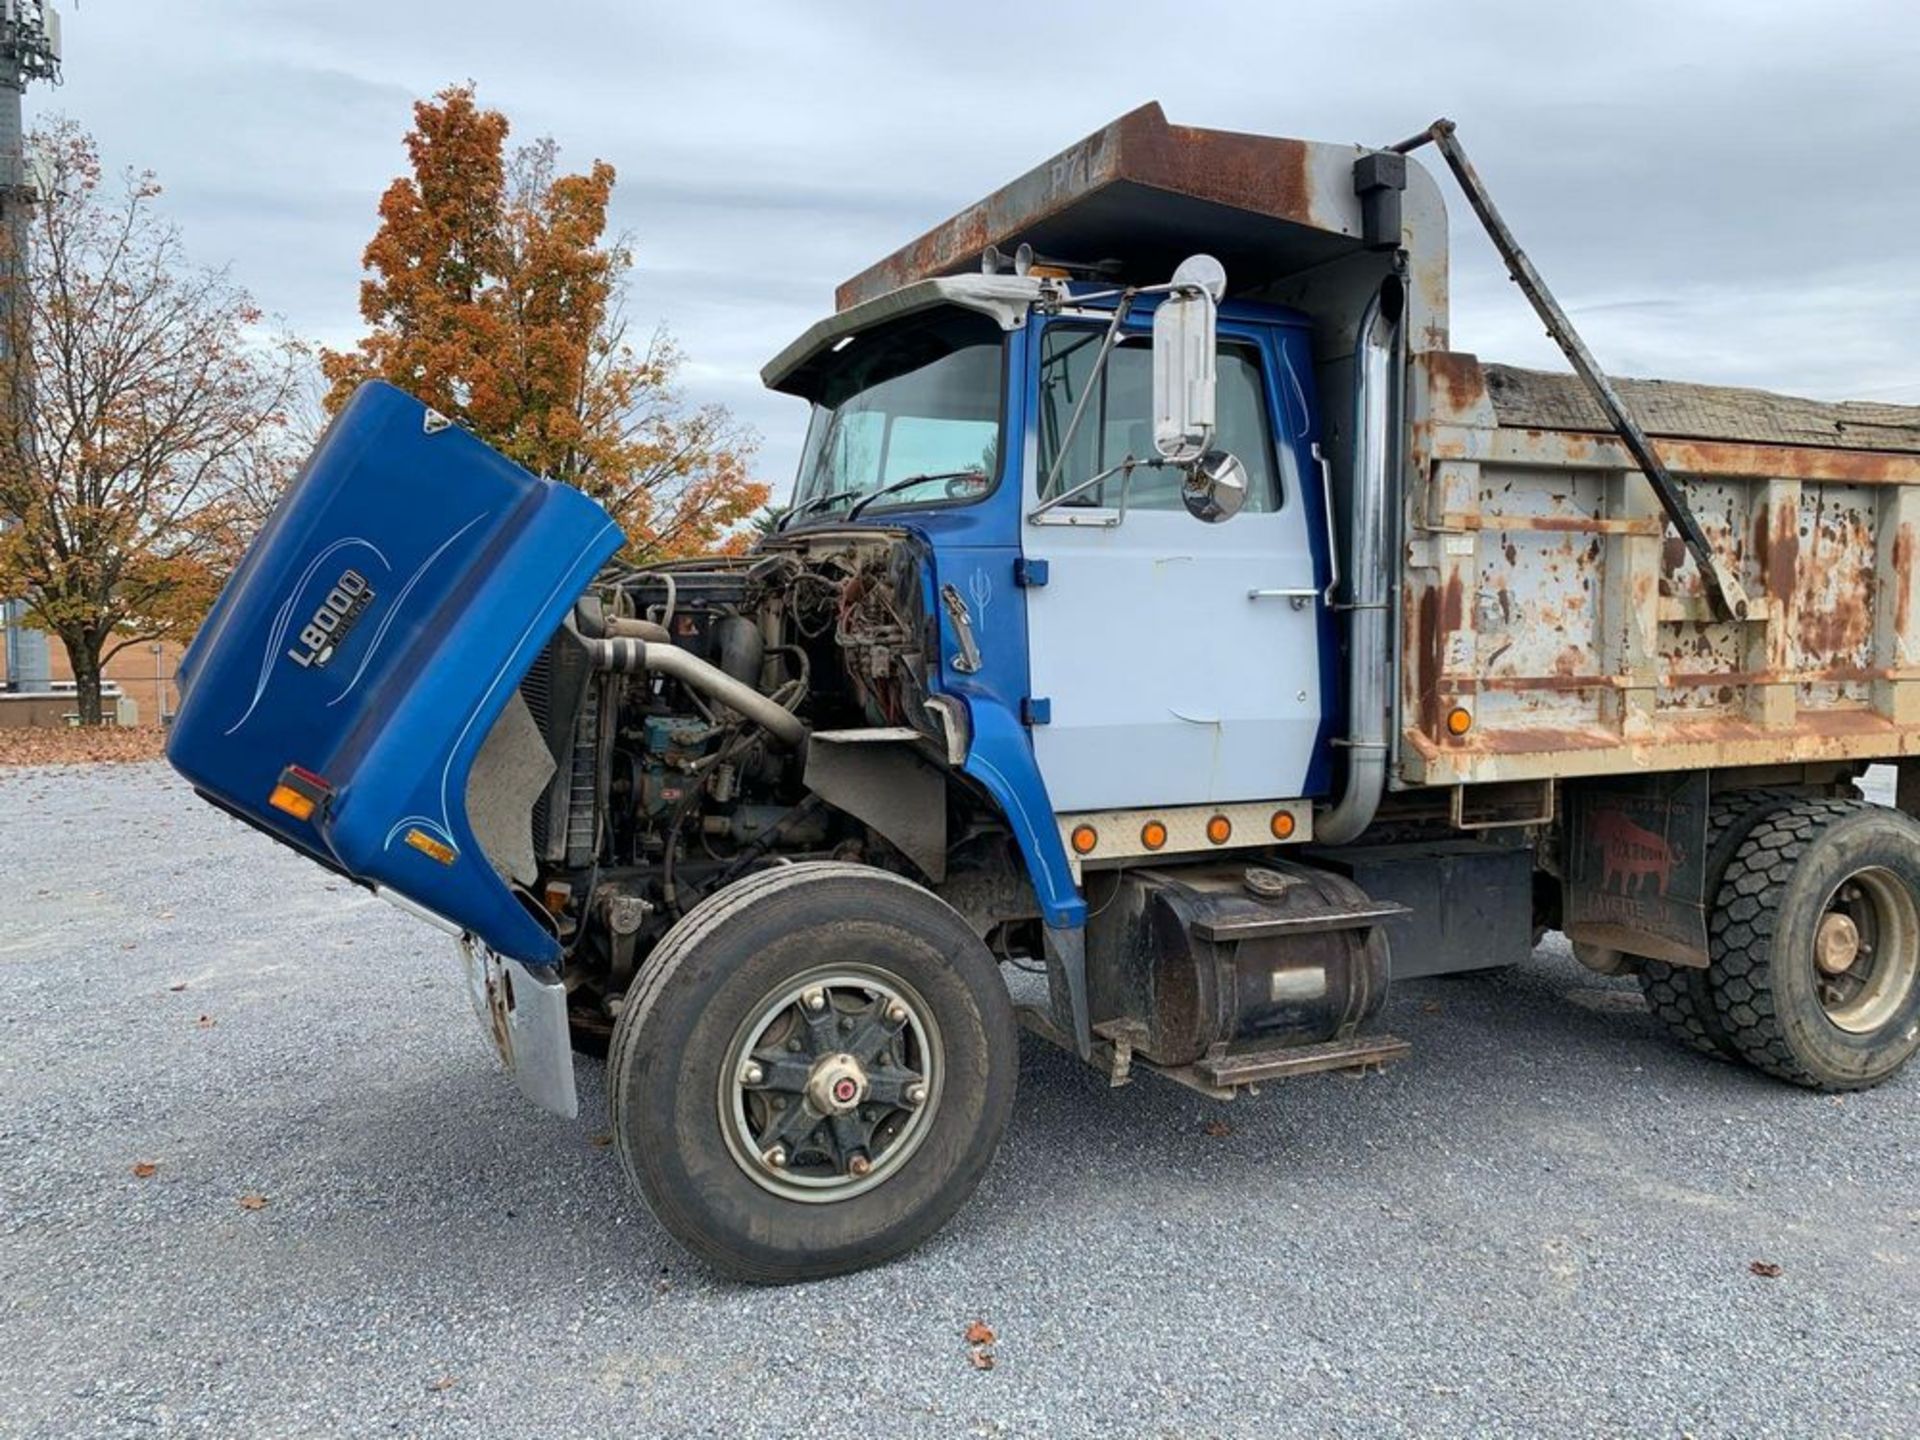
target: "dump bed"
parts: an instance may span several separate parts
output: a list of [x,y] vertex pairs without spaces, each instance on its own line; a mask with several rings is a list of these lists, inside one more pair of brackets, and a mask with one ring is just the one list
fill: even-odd
[[[1416,357],[1426,411],[1415,416],[1402,593],[1402,779],[1410,783],[1521,780],[1600,773],[1892,756],[1912,752],[1920,735],[1920,669],[1916,669],[1914,544],[1920,513],[1920,408],[1825,403],[1746,390],[1656,381],[1620,381],[1624,401],[1683,485],[1692,510],[1753,601],[1743,621],[1715,617],[1693,558],[1668,525],[1651,490],[1576,377],[1482,365],[1473,356],[1438,351]],[[1465,736],[1451,735],[1445,717],[1458,706],[1473,717]]]
[[[1743,621],[1714,619],[1696,565],[1641,475],[1576,377],[1491,367],[1451,348],[1447,214],[1435,179],[1411,159],[1396,204],[1399,244],[1369,225],[1359,194],[1367,148],[1171,125],[1156,104],[1132,111],[952,217],[840,286],[842,309],[914,280],[978,267],[986,247],[1113,259],[1128,280],[1162,279],[1182,255],[1205,250],[1225,261],[1231,295],[1286,304],[1313,317],[1323,424],[1336,474],[1344,474],[1356,320],[1392,267],[1406,279],[1407,429],[1403,448],[1394,785],[1452,785],[1651,770],[1891,757],[1920,749],[1920,668],[1916,668],[1913,548],[1920,511],[1920,408],[1812,402],[1750,391],[1662,382],[1621,382],[1628,403],[1753,602]],[[1464,735],[1446,723],[1455,708],[1471,717]]]

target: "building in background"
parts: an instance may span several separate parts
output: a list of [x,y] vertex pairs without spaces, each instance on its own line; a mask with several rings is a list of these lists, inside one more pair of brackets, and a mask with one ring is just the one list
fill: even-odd
[[[180,702],[174,677],[184,648],[179,642],[142,642],[127,646],[105,663],[103,671],[103,713],[123,724],[155,725],[169,720]],[[71,687],[73,672],[65,650],[57,636],[46,636],[50,691],[36,696],[9,692],[4,658],[0,658],[0,727],[27,724],[56,725],[71,723],[66,717],[76,709]],[[128,703],[116,705],[115,696]]]

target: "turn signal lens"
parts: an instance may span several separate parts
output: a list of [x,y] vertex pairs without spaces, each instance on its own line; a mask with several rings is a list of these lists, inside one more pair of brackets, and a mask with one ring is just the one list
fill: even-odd
[[1296,828],[1296,819],[1290,811],[1278,810],[1272,816],[1270,822],[1270,831],[1275,838],[1283,841],[1292,837]]
[[1072,847],[1076,854],[1084,856],[1091,853],[1096,847],[1098,843],[1097,831],[1090,825],[1082,824],[1073,829],[1070,839]]
[[1208,820],[1205,832],[1209,841],[1217,845],[1226,843],[1231,838],[1232,826],[1230,821],[1225,815],[1215,815]]
[[310,820],[317,807],[315,799],[282,782],[275,786],[268,798],[269,805],[301,821]]
[[301,821],[309,821],[331,795],[331,788],[324,778],[298,765],[288,765],[282,771],[268,798],[269,805]]
[[1142,846],[1151,851],[1157,851],[1166,844],[1168,837],[1167,826],[1158,820],[1152,820],[1143,825],[1140,835]]
[[1474,717],[1463,707],[1456,707],[1447,712],[1446,723],[1448,731],[1456,737],[1466,735],[1472,727]]
[[406,844],[441,864],[450,866],[454,863],[457,853],[454,848],[417,827],[406,832],[404,839]]

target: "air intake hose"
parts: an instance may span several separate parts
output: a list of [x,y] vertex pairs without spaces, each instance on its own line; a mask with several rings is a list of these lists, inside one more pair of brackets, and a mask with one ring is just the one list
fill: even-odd
[[594,667],[602,671],[629,674],[648,673],[668,676],[754,722],[788,748],[797,748],[806,741],[807,727],[792,712],[708,662],[676,646],[630,637],[617,637],[586,641]]

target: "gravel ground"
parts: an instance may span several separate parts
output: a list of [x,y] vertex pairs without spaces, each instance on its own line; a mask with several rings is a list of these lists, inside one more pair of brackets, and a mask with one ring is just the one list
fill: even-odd
[[[1859,1097],[1815,1097],[1681,1051],[1661,1036],[1631,983],[1593,978],[1554,944],[1508,975],[1401,985],[1389,1021],[1415,1053],[1382,1076],[1303,1078],[1222,1108],[1154,1078],[1117,1091],[1036,1042],[1022,1048],[1021,1105],[997,1164],[972,1204],[934,1243],[890,1268],[800,1289],[761,1292],[720,1282],[683,1256],[628,1193],[604,1135],[604,1073],[583,1062],[581,1119],[563,1123],[528,1109],[482,1047],[447,942],[199,803],[160,765],[0,771],[0,1262],[0,1434],[672,1434],[736,1436],[1462,1434],[1913,1435],[1920,1420],[1920,1072]],[[999,1332],[992,1371],[971,1366],[962,1330],[978,1318]]]

